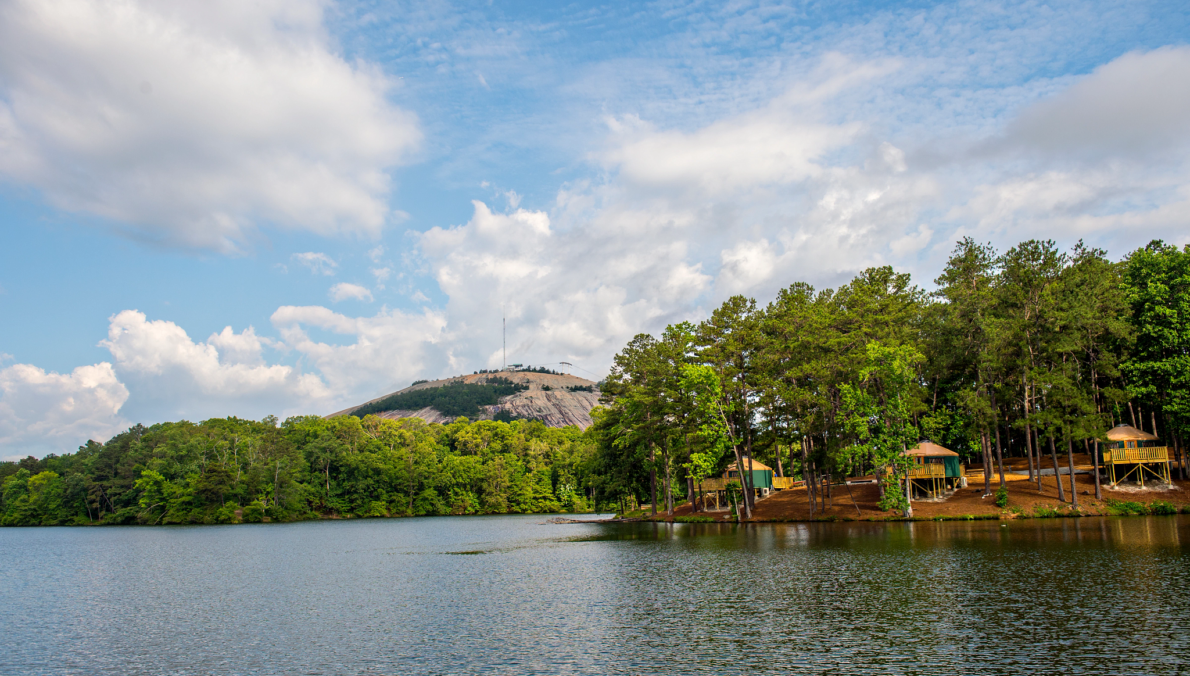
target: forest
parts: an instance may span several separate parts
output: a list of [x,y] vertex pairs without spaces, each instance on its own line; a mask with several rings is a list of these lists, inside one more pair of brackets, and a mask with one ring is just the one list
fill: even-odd
[[[1190,249],[1153,242],[1113,263],[1103,251],[1079,244],[1064,252],[1051,241],[1026,241],[1002,253],[967,238],[957,244],[930,292],[890,267],[869,268],[836,290],[796,283],[780,291],[766,307],[743,295],[729,298],[702,322],[673,324],[658,336],[639,334],[616,355],[589,429],[549,428],[535,420],[428,423],[415,418],[393,421],[371,415],[251,420],[234,418],[138,425],[104,443],[89,441],[75,453],[0,463],[0,525],[221,523],[419,515],[624,511],[641,503],[670,513],[701,479],[720,474],[728,463],[755,459],[774,467],[779,475],[815,479],[871,474],[882,478],[882,508],[908,511],[902,482],[909,463],[902,451],[921,440],[935,441],[986,467],[985,494],[1007,456],[1029,458],[1030,474],[1076,452],[1094,453],[1106,430],[1122,422],[1158,435],[1186,465],[1183,441],[1190,426]],[[441,407],[457,389],[452,386],[406,393],[431,399],[397,402],[400,408]],[[456,399],[470,413],[478,403],[470,394]],[[750,514],[751,491],[743,491],[742,516]]]
[[456,381],[440,387],[427,388],[394,394],[364,405],[349,414],[361,419],[367,415],[396,410],[416,411],[430,406],[447,417],[461,417],[476,418],[481,415],[483,407],[497,404],[502,398],[525,390],[529,387],[498,376],[489,378],[479,383],[468,383]]
[[[728,463],[761,460],[782,476],[808,478],[811,492],[826,478],[874,474],[880,482],[881,508],[910,514],[904,478],[911,462],[903,452],[923,439],[938,443],[985,467],[984,492],[989,496],[994,475],[1004,484],[1004,456],[1029,457],[1030,479],[1038,479],[1042,462],[1057,468],[1059,456],[1096,452],[1106,430],[1122,422],[1159,436],[1186,468],[1183,440],[1190,425],[1190,245],[1181,249],[1155,241],[1114,263],[1103,251],[1080,243],[1064,252],[1051,241],[1027,240],[1002,253],[968,238],[958,242],[930,292],[890,267],[869,268],[838,289],[816,289],[802,282],[790,285],[765,307],[744,296],[730,297],[703,322],[670,325],[660,336],[638,335],[616,356],[590,431],[598,447],[595,468],[606,493],[634,495],[667,512],[703,478],[720,474]],[[754,497],[743,489],[741,513],[749,517]]]
[[183,421],[132,428],[102,444],[90,440],[75,453],[0,464],[0,525],[201,524],[336,518],[462,514],[590,512],[593,496],[575,477],[588,475],[596,449],[579,428],[552,429],[537,421],[427,423],[414,417],[395,421],[372,416],[326,418],[307,416],[278,420],[211,419],[198,424]]

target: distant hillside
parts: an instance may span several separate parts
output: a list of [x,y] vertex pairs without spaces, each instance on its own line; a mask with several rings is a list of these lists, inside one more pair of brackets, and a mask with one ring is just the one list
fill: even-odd
[[538,419],[551,427],[575,425],[585,429],[592,423],[590,412],[598,403],[599,391],[595,382],[575,376],[525,371],[505,371],[460,376],[420,383],[327,416],[374,414],[389,419],[418,417],[430,422],[447,423],[462,415],[474,420],[518,418]]

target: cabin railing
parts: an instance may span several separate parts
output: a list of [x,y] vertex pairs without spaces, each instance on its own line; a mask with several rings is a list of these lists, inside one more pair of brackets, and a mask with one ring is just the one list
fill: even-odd
[[1131,464],[1148,463],[1169,462],[1169,456],[1168,447],[1145,447],[1141,448],[1107,449],[1103,452],[1103,463],[1120,464]]
[[940,463],[928,463],[923,465],[916,465],[909,470],[908,477],[912,479],[923,478],[945,478],[945,465]]
[[[721,478],[709,478],[704,480],[700,485],[696,483],[696,490],[700,489],[704,492],[719,491],[725,490],[726,481]],[[772,487],[775,489],[789,489],[803,485],[803,480],[787,477],[772,477]],[[731,479],[730,481],[739,485],[739,479]]]

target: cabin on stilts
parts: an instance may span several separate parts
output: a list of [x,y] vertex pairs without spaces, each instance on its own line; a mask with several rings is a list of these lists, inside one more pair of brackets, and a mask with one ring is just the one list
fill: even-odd
[[[733,483],[742,487],[743,481],[740,473],[737,468],[737,463],[733,462],[724,471],[721,477],[706,479],[698,485],[696,489],[699,494],[703,496],[704,505],[707,498],[713,498],[715,502],[715,510],[720,509],[720,504],[727,504],[727,486]],[[751,465],[750,483],[757,498],[767,497],[774,488],[775,481],[782,481],[774,478],[774,469],[754,459],[744,461],[745,472]]]
[[905,453],[915,461],[907,476],[910,483],[911,494],[915,495],[919,493],[931,498],[941,497],[948,491],[959,487],[965,474],[965,470],[957,453],[928,441],[923,441]]
[[1121,424],[1108,431],[1106,447],[1102,455],[1102,463],[1107,467],[1109,484],[1112,488],[1132,476],[1143,489],[1146,474],[1167,484],[1171,483],[1169,451],[1167,447],[1158,445],[1159,441],[1158,437],[1128,425]]

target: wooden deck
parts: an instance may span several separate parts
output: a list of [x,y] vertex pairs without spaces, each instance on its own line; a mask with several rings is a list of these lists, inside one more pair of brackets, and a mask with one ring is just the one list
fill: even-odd
[[[1167,484],[1171,484],[1170,456],[1168,447],[1144,447],[1122,449],[1116,448],[1103,450],[1103,463],[1107,466],[1110,486],[1114,486],[1133,476],[1143,489],[1146,473],[1159,481]],[[1116,468],[1121,465],[1132,465],[1132,469],[1126,469],[1122,475],[1118,475]],[[1149,465],[1157,465],[1155,469]]]
[[1160,463],[1169,462],[1170,458],[1168,447],[1148,447],[1146,448],[1106,449],[1103,453],[1103,462],[1115,464]]

